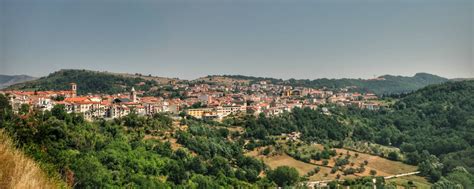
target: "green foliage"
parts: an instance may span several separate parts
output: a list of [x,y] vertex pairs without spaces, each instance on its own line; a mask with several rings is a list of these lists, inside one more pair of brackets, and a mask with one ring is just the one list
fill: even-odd
[[322,161],[322,164],[326,166],[327,164],[328,166],[329,161],[325,159],[325,160]]
[[337,159],[336,160],[335,166],[336,165],[337,166],[341,166],[346,165],[350,163],[348,160],[349,159],[343,158],[339,158]]
[[[106,93],[108,94],[119,93],[127,91],[133,86],[138,90],[143,90],[147,91],[152,87],[157,85],[156,81],[151,81],[139,78],[127,77],[109,73],[84,70],[60,70],[49,75],[32,81],[16,84],[8,87],[9,89],[28,90],[70,90],[70,83],[77,83],[78,87],[78,94],[99,93]],[[143,82],[145,85],[136,85]]]
[[262,152],[262,155],[269,155],[269,154],[271,151],[270,147],[265,148]]
[[24,115],[29,113],[30,107],[28,104],[22,104],[19,109],[19,113],[20,115]]
[[370,172],[370,175],[374,176],[378,173],[377,172],[376,170],[370,170],[369,174]]
[[388,159],[396,161],[400,160],[398,159],[400,158],[398,153],[396,152],[392,152],[394,151],[390,152],[389,151],[388,158]]
[[474,186],[474,175],[470,173],[465,169],[462,167],[457,167],[451,171],[445,178],[451,182],[456,184],[457,185],[462,185],[464,188],[468,188]]
[[[472,158],[467,158],[473,156],[472,146],[474,143],[474,100],[474,81],[465,81],[461,82],[450,82],[443,84],[430,86],[419,90],[402,98],[395,103],[391,110],[372,111],[362,110],[355,108],[338,108],[334,109],[335,115],[344,115],[342,118],[350,121],[350,123],[358,123],[352,134],[352,138],[356,140],[363,140],[391,146],[400,147],[402,154],[395,152],[388,153],[388,158],[394,160],[402,160],[407,163],[415,165],[419,165],[420,169],[424,175],[428,176],[431,181],[436,182],[442,175],[446,175],[457,166],[462,166],[472,173],[474,165]],[[440,160],[434,161],[428,161],[425,159],[431,157],[430,154],[434,155]],[[360,125],[362,128],[357,129]]]
[[278,167],[274,170],[270,170],[267,174],[269,179],[277,184],[277,185],[281,187],[288,186],[293,186],[299,179],[299,175],[296,169],[292,167],[285,166],[282,166]]
[[[81,115],[65,113],[62,106],[55,106],[52,111],[40,112],[34,111],[27,116],[20,117],[7,111],[1,111],[5,121],[0,122],[0,128],[4,128],[17,141],[19,146],[28,154],[41,163],[49,174],[60,174],[70,183],[79,188],[178,188],[183,187],[208,188],[250,188],[256,186],[258,181],[260,185],[268,185],[267,181],[262,181],[258,176],[265,168],[263,162],[243,155],[242,150],[242,144],[225,140],[228,134],[228,130],[210,128],[202,123],[193,123],[190,127],[188,132],[178,134],[185,145],[191,149],[196,150],[197,155],[193,155],[187,150],[181,148],[175,151],[171,147],[171,143],[154,140],[144,140],[143,135],[144,130],[156,131],[170,128],[172,121],[169,117],[161,113],[150,117],[141,117],[131,114],[125,117],[110,121],[85,122]],[[0,105],[5,100],[4,96],[0,94]],[[211,149],[209,154],[204,151]],[[3,108],[8,110],[8,105]]]
[[12,115],[11,110],[12,112],[9,102],[8,96],[6,96],[2,94],[0,94],[0,118],[1,122],[0,123],[0,127],[6,123],[4,123],[8,118],[9,120],[10,115]]
[[342,140],[348,136],[349,132],[349,128],[345,125],[341,124],[333,117],[327,116],[316,110],[313,110],[309,108],[294,108],[291,113],[287,112],[281,115],[272,117],[266,117],[261,115],[256,118],[252,116],[247,116],[245,124],[246,132],[246,136],[258,139],[266,140],[271,135],[279,135],[283,133],[289,133],[297,131],[303,132],[302,139],[308,141],[321,141],[329,139],[332,140]]

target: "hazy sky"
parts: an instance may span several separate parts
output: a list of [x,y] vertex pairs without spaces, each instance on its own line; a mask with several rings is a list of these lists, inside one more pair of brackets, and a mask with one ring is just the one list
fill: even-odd
[[156,0],[0,0],[0,74],[27,74],[39,77],[63,68],[76,68],[118,72],[139,73],[190,79],[211,74],[237,74],[283,78],[367,78],[383,74],[412,75],[417,72],[426,72],[448,77],[474,77],[473,45],[474,41],[473,24],[473,0],[244,0],[240,1],[222,0]]

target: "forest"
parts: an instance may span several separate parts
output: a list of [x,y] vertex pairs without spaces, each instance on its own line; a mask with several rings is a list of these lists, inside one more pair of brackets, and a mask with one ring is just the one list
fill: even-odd
[[140,78],[134,78],[111,74],[110,73],[85,70],[61,70],[56,72],[52,73],[45,77],[40,78],[36,80],[16,84],[8,87],[8,89],[23,90],[36,90],[40,91],[47,90],[70,90],[70,83],[77,83],[79,88],[78,95],[82,95],[91,93],[96,94],[100,93],[111,94],[126,92],[130,90],[132,86],[139,90],[147,91],[152,87],[157,85],[157,82]]

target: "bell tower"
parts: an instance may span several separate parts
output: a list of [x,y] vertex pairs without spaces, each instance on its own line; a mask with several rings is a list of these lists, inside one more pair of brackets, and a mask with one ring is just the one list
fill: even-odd
[[71,87],[72,94],[71,95],[72,97],[76,97],[77,93],[77,84],[75,83],[70,83]]
[[130,98],[132,102],[137,102],[136,92],[133,86],[130,93]]

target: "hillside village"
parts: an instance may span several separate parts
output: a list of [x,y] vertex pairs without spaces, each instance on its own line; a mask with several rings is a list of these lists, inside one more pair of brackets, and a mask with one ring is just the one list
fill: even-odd
[[[327,104],[333,104],[341,106],[352,106],[364,109],[378,110],[383,104],[374,93],[365,93],[349,92],[350,87],[343,88],[336,90],[330,90],[326,88],[319,89],[303,87],[295,87],[263,81],[251,84],[245,84],[241,82],[225,83],[177,83],[171,80],[167,86],[178,93],[181,97],[171,97],[167,94],[161,95],[147,95],[146,91],[138,91],[133,87],[129,88],[129,92],[113,94],[94,94],[78,95],[78,90],[81,90],[80,85],[70,82],[70,90],[46,91],[1,90],[0,93],[8,95],[14,111],[18,111],[25,103],[30,108],[35,108],[41,110],[50,110],[57,104],[64,105],[67,112],[82,113],[87,121],[102,118],[109,119],[122,117],[127,115],[132,111],[139,115],[151,115],[162,112],[177,114],[184,112],[196,118],[203,119],[214,119],[219,120],[231,114],[246,113],[257,115],[262,113],[268,116],[277,115],[286,111],[290,112],[294,107],[315,109],[319,106]],[[328,111],[324,107],[323,111]]]

